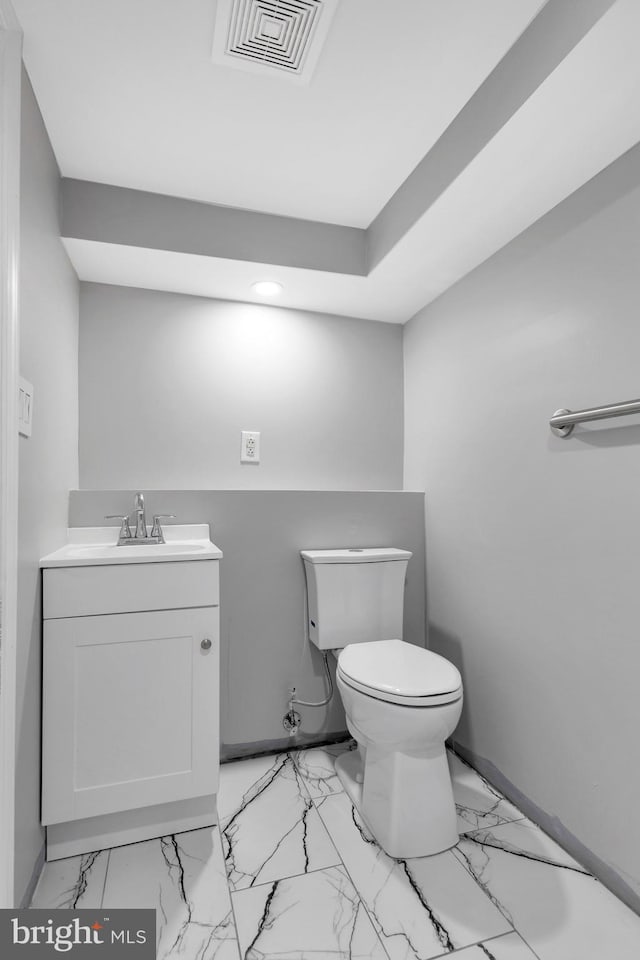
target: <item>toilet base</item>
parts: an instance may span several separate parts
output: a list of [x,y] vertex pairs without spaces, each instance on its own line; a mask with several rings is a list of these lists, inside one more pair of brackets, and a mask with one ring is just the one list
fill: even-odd
[[362,803],[363,783],[363,765],[360,753],[360,748],[342,754],[336,759],[335,766],[336,773],[345,791],[356,808],[360,811]]
[[[389,856],[398,859],[435,855],[454,846],[458,843],[457,818],[445,747],[433,749],[428,756],[417,756],[380,749],[369,743],[365,750],[359,746],[358,750],[341,755],[336,762],[336,772],[346,792],[378,843]],[[361,749],[364,755],[364,779],[362,783],[362,762]]]

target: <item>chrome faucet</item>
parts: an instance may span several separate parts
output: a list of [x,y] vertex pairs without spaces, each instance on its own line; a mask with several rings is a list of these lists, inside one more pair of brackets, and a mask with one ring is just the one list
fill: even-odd
[[166,519],[175,519],[175,515],[154,515],[152,528],[150,534],[147,533],[144,497],[142,492],[135,493],[134,510],[136,516],[135,523],[135,532],[133,532],[130,523],[130,517],[121,515],[109,515],[104,519],[117,519],[121,521],[121,528],[117,542],[118,546],[141,544],[165,544],[165,539],[160,521]]
[[135,503],[134,507],[136,514],[136,527],[134,537],[137,539],[147,539],[146,517],[145,514],[144,497],[142,493],[138,492],[135,496]]

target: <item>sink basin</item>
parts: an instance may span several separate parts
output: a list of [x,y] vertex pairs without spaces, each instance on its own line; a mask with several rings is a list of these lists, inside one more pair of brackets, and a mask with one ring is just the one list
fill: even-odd
[[164,544],[149,543],[117,545],[119,527],[73,528],[68,529],[68,541],[65,546],[41,559],[40,566],[44,568],[50,567],[141,563],[188,560],[221,559],[223,553],[209,538],[209,524],[168,525],[163,530],[166,540]]

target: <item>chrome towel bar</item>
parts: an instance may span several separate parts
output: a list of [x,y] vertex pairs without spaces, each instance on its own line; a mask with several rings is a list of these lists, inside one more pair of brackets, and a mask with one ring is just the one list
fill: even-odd
[[560,409],[555,412],[549,421],[551,430],[558,437],[568,437],[572,433],[574,425],[578,423],[623,416],[640,413],[640,399],[631,401],[591,408],[579,411],[572,411],[565,409]]

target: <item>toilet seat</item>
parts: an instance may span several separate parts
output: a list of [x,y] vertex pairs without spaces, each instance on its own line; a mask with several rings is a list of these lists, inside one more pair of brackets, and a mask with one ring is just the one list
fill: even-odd
[[430,707],[453,702],[462,696],[462,682],[460,674],[456,667],[444,658],[428,650],[398,639],[351,644],[340,652],[337,670],[343,681],[351,687],[379,700],[410,706]]

